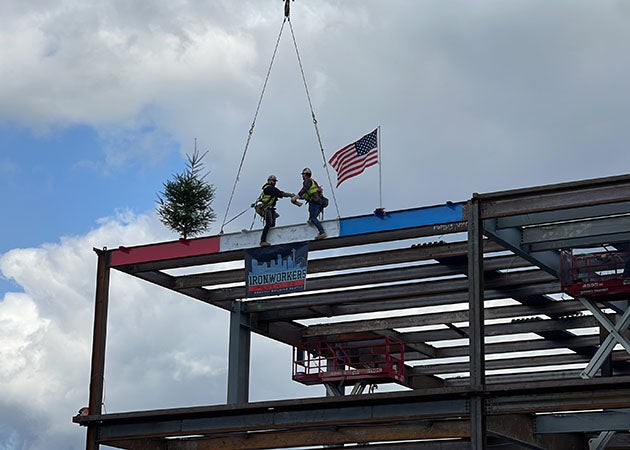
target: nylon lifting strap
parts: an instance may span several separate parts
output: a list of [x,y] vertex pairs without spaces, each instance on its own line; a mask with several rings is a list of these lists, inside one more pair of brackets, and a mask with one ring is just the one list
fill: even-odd
[[289,0],[285,0],[285,14],[275,45],[274,49],[254,115],[252,123],[249,130],[244,149],[230,196],[222,224],[220,234],[223,234],[225,225],[232,221],[226,222],[228,214],[240,176],[244,162],[255,126],[256,120],[259,113],[271,72],[285,24],[288,22],[291,31],[292,39],[296,53],[302,79],[304,85],[313,122],[323,161],[323,166],[326,172],[338,218],[340,214],[329,171],[327,164],[319,130],[311,99],[294,33],[289,15],[290,11],[289,4]]

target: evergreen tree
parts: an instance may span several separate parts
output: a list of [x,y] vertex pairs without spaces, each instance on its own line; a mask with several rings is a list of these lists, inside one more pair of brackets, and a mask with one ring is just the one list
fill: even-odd
[[186,155],[188,161],[186,169],[183,173],[175,174],[173,179],[164,183],[164,191],[158,195],[158,205],[157,212],[162,223],[185,239],[202,233],[207,230],[211,222],[215,220],[216,216],[210,205],[214,199],[215,187],[205,181],[206,174],[202,175],[203,164],[202,160],[208,152],[200,156],[195,145],[195,149],[192,155]]

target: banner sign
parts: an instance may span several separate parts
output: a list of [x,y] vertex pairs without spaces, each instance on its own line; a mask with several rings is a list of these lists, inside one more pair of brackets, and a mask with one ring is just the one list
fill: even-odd
[[290,293],[304,290],[307,272],[308,242],[294,243],[247,249],[245,251],[246,291],[246,297],[257,297]]

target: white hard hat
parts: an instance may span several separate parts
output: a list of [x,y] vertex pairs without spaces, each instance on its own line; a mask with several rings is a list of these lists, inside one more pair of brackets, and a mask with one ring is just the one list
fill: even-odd
[[306,167],[302,170],[302,174],[306,174],[311,175],[311,173],[312,173],[310,168]]

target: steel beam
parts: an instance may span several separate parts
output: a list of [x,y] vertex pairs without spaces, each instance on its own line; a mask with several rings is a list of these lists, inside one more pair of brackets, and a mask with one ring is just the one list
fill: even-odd
[[536,433],[544,434],[557,433],[591,432],[610,431],[626,431],[630,430],[630,413],[617,411],[602,411],[600,412],[587,412],[568,414],[537,415],[535,419],[535,425]]
[[[342,237],[330,238],[323,240],[309,242],[309,251],[313,251],[344,248],[353,246],[402,240],[464,232],[466,231],[466,221],[456,222],[379,232]],[[118,266],[116,269],[132,274],[143,272],[156,271],[179,268],[242,260],[243,250],[231,250],[227,251],[177,258],[165,259]]]
[[[340,291],[300,294],[289,298],[267,299],[263,301],[251,301],[245,303],[245,311],[262,313],[279,310],[287,311],[293,308],[311,308],[315,306],[361,303],[372,301],[381,301],[386,307],[386,301],[403,298],[418,297],[431,294],[465,292],[468,286],[468,281],[464,278],[454,278],[438,281],[428,281],[355,289],[347,289]],[[505,273],[502,277],[489,281],[485,287],[490,290],[503,290],[503,298],[510,297],[510,288],[520,285],[550,282],[555,281],[554,277],[540,270],[530,270]],[[283,316],[277,316],[276,319],[285,320],[291,318],[289,311]],[[260,319],[265,321],[265,316],[261,314]]]
[[[342,255],[333,257],[313,259],[309,261],[308,270],[309,274],[322,273],[332,271],[338,271],[341,266],[345,270],[397,264],[413,261],[424,261],[446,256],[465,255],[466,251],[466,242],[455,242],[402,248],[391,250],[384,250],[358,254]],[[176,278],[176,288],[180,289],[192,287],[198,287],[231,283],[244,281],[244,269],[215,270],[191,275],[181,275]],[[488,242],[484,251],[496,251],[500,248],[496,243]]]
[[[360,321],[340,322],[318,325],[311,325],[304,330],[304,337],[320,336],[369,331],[380,331],[392,328],[404,328],[437,324],[468,322],[469,312],[465,310],[457,311],[421,314],[380,319],[368,319]],[[545,307],[539,308],[523,305],[500,306],[485,309],[485,319],[515,318],[544,315],[565,315],[584,310],[583,306],[577,301],[570,300],[559,302],[555,302]]]
[[[73,418],[75,422],[85,425],[94,425],[98,431],[100,444],[109,444],[133,438],[137,442],[165,437],[180,437],[198,434],[210,437],[219,437],[228,433],[238,433],[270,430],[303,431],[321,429],[325,427],[351,427],[408,424],[430,419],[434,421],[467,417],[472,413],[467,406],[467,388],[449,388],[380,394],[370,396],[282,401],[255,403],[236,408],[229,406],[201,407],[89,416]],[[492,416],[535,412],[624,407],[630,392],[630,376],[615,379],[582,380],[578,379],[488,386],[486,390],[486,413]],[[503,432],[503,436],[512,436],[512,432]]]
[[497,228],[496,219],[486,219],[483,224],[485,234],[491,239],[499,243],[512,251],[516,254],[547,271],[558,278],[560,271],[560,258],[557,252],[549,251],[532,251],[528,248],[523,248],[523,230],[520,228]]
[[[574,247],[571,242],[578,241],[580,245],[598,245],[604,243],[629,240],[630,230],[627,229],[630,222],[630,215],[619,216],[550,224],[523,228],[522,247],[535,250]],[[622,236],[616,237],[611,240],[610,236]]]
[[482,194],[478,196],[483,203],[481,215],[482,219],[527,214],[548,211],[569,209],[604,204],[627,202],[630,198],[630,174],[611,177],[594,179],[506,191]]
[[484,277],[483,254],[483,228],[481,218],[481,205],[477,197],[473,196],[468,205],[468,277],[469,309],[468,313],[469,319],[470,373],[471,407],[471,447],[476,450],[484,450],[487,444],[484,390],[485,390],[484,311]]
[[[458,438],[469,435],[468,422],[461,420],[450,420],[448,421],[428,422],[424,421],[398,424],[369,424],[354,426],[331,426],[301,431],[286,430],[233,434],[214,437],[194,437],[182,439],[172,439],[168,441],[168,450],[231,450],[235,449],[246,450],[259,450],[263,449],[313,446],[325,444],[339,446],[343,444],[396,441],[398,445],[404,445],[405,441],[423,439],[437,439]],[[134,442],[118,442],[126,448]]]
[[[271,322],[287,320],[307,319],[374,312],[388,311],[407,308],[446,305],[468,302],[468,293],[465,289],[458,292],[439,294],[422,295],[384,300],[377,298],[371,301],[366,301],[359,303],[332,305],[325,305],[312,307],[294,308],[288,311],[277,310],[263,312],[257,318],[262,322]],[[551,282],[537,283],[498,289],[486,289],[484,296],[486,300],[503,299],[518,296],[529,296],[556,293],[561,289],[558,281]]]
[[[503,370],[519,368],[531,368],[548,367],[571,364],[582,364],[588,362],[588,356],[571,353],[564,354],[556,354],[537,356],[494,359],[486,361],[486,370]],[[469,364],[466,360],[465,362],[448,362],[413,366],[412,375],[421,374],[437,374],[441,375],[448,374],[466,372],[469,370]],[[623,352],[619,351],[614,353],[614,361],[626,361],[630,360],[630,356]]]
[[550,211],[502,217],[496,219],[497,228],[506,228],[521,227],[554,223],[608,216],[612,216],[630,213],[630,201],[616,203],[586,206],[577,208]]
[[593,439],[590,439],[588,443],[589,445],[589,450],[603,450],[607,448],[608,444],[614,436],[616,432],[614,431],[605,431],[600,433],[598,437]]
[[[527,338],[519,340],[513,340],[505,342],[487,343],[485,345],[486,355],[517,352],[529,352],[543,350],[551,350],[560,348],[585,349],[591,349],[595,347],[599,344],[599,340],[598,336],[576,336],[561,342],[544,339],[531,339]],[[469,355],[469,349],[467,345],[455,346],[441,347],[436,349],[435,357],[442,358],[465,356]],[[405,356],[406,361],[414,356],[406,351]]]
[[230,317],[229,355],[228,368],[227,404],[242,404],[248,402],[249,394],[249,383],[250,349],[251,336],[250,327],[250,319],[249,314],[242,312],[242,302],[234,302]]
[[[101,250],[95,248],[94,250],[98,255],[94,319],[90,383],[89,394],[89,404],[88,409],[90,414],[100,415],[102,411],[104,377],[108,310],[109,297],[110,265],[111,253],[105,249]],[[99,450],[99,445],[97,442],[97,428],[93,425],[88,427],[86,442],[86,450]]]
[[531,413],[546,412],[554,412],[622,408],[627,407],[630,394],[630,389],[614,387],[606,390],[602,389],[591,391],[585,386],[582,390],[574,391],[564,391],[558,386],[555,392],[530,392],[519,395],[497,396],[488,395],[491,399],[489,409],[491,414]]
[[[536,333],[559,330],[596,327],[599,323],[593,316],[579,316],[560,319],[553,319],[527,320],[513,323],[501,324],[485,325],[485,336],[497,336],[527,333]],[[439,329],[435,330],[410,332],[405,334],[405,339],[411,342],[429,342],[456,339],[460,339],[463,337],[452,329]],[[468,335],[469,327],[461,327],[460,330]]]
[[289,408],[273,407],[269,410],[239,410],[225,411],[222,415],[195,413],[174,415],[170,418],[126,421],[122,423],[115,421],[105,421],[99,427],[99,438],[101,443],[124,439],[136,438],[171,437],[244,431],[318,428],[324,426],[340,426],[354,424],[374,425],[414,419],[415,421],[433,417],[452,418],[467,414],[466,401],[462,399],[435,399],[429,402],[409,402],[397,404],[381,403],[356,405],[351,402],[340,402],[338,397],[331,397],[336,400],[337,408],[332,408],[314,404],[306,404],[301,408]]
[[583,440],[575,435],[563,434],[556,439],[552,439],[547,435],[538,435],[535,429],[534,416],[522,414],[520,415],[497,415],[488,417],[488,434],[493,436],[500,437],[524,448],[545,450],[549,449],[560,450],[575,450],[583,447]]
[[616,345],[621,344],[630,354],[630,342],[624,335],[630,323],[630,308],[629,306],[614,326],[605,314],[600,310],[594,301],[578,296],[578,300],[596,317],[599,322],[609,333],[587,366],[581,374],[582,378],[592,378],[606,360],[608,356]]

